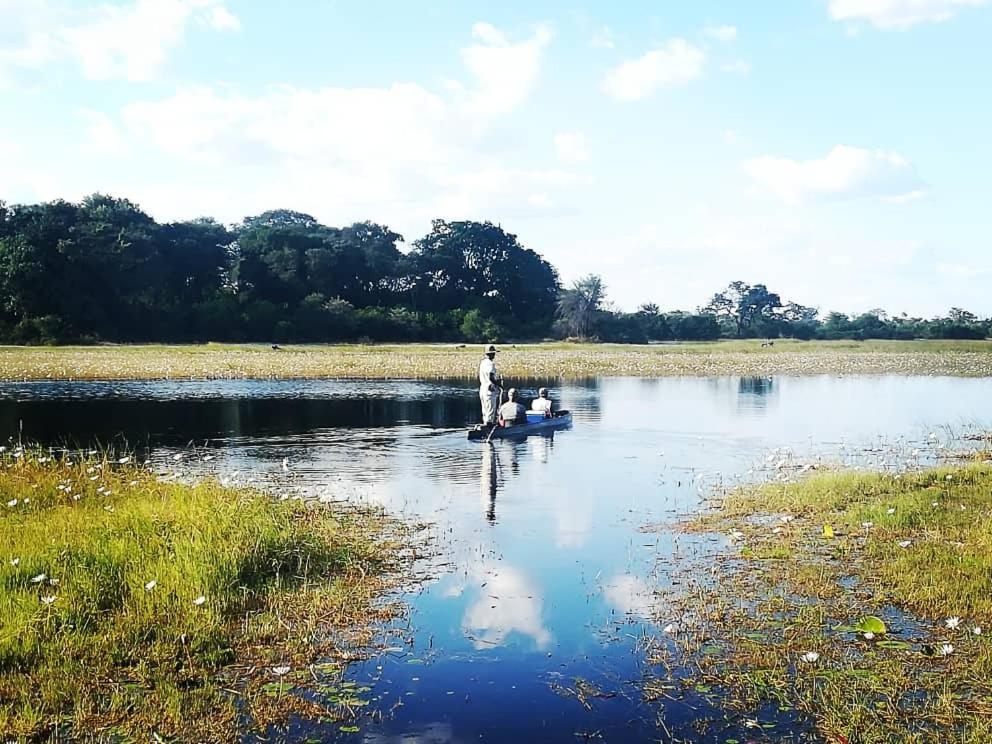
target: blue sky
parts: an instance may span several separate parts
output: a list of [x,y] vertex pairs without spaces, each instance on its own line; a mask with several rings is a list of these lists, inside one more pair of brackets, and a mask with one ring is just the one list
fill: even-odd
[[787,299],[847,313],[879,307],[915,315],[942,314],[953,305],[992,315],[992,244],[986,180],[992,163],[992,44],[992,4],[986,0],[794,0],[778,2],[502,2],[254,2],[231,0],[0,0],[0,198],[12,203],[80,197],[96,191],[129,197],[161,221],[211,215],[227,223],[276,206],[309,212],[330,225],[375,219],[413,240],[428,231],[431,219],[490,219],[554,262],[566,283],[592,271],[604,276],[612,301],[628,310],[651,300],[666,308],[694,308],[733,279],[764,283]]

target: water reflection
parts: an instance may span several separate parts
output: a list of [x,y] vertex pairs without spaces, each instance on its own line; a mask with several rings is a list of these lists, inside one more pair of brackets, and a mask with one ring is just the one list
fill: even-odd
[[497,451],[493,446],[483,445],[482,450],[482,464],[480,470],[480,493],[485,509],[486,520],[492,525],[496,520],[496,496],[498,481],[498,474]]
[[776,390],[774,377],[740,377],[738,383],[738,407],[753,411],[766,408],[773,398]]
[[[690,552],[713,549],[688,535],[640,532],[643,524],[671,524],[699,505],[701,484],[730,484],[764,461],[770,449],[788,447],[801,456],[845,457],[885,438],[928,445],[928,432],[948,424],[992,428],[992,380],[933,378],[736,378],[608,379],[563,385],[547,381],[559,406],[574,411],[574,429],[519,441],[467,442],[464,427],[478,418],[478,395],[472,383],[308,382],[0,385],[0,438],[17,435],[22,420],[25,438],[50,444],[115,440],[146,444],[156,469],[185,476],[212,475],[315,498],[376,504],[399,516],[432,522],[444,551],[433,582],[410,597],[410,625],[402,627],[404,651],[356,665],[350,673],[357,684],[374,686],[376,700],[358,722],[368,742],[416,741],[575,742],[577,732],[596,732],[609,741],[658,741],[657,716],[684,740],[701,741],[747,740],[749,734],[706,739],[693,729],[693,720],[709,710],[668,701],[648,705],[635,689],[643,661],[636,638],[646,625],[677,622],[653,591],[667,581],[666,568]],[[586,708],[554,691],[551,683],[580,677],[617,695]],[[293,723],[290,740],[346,738],[337,724]]]
[[546,648],[551,641],[551,634],[545,625],[543,615],[543,600],[539,588],[520,569],[505,564],[487,570],[477,569],[471,577],[479,583],[475,599],[465,609],[461,624],[463,632],[477,650],[505,645],[511,634],[517,633],[532,640],[538,651]]

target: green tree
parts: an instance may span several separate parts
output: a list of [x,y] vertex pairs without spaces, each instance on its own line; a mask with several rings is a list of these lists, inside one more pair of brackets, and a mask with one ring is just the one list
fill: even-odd
[[741,281],[735,281],[730,283],[726,289],[714,295],[709,304],[704,308],[705,312],[729,323],[737,337],[742,337],[747,329],[754,324],[756,320],[771,318],[777,309],[782,307],[781,299],[778,294],[770,292],[764,284],[757,284],[753,286]]
[[589,337],[591,329],[606,300],[606,289],[601,277],[594,275],[589,275],[574,282],[571,288],[563,291],[559,294],[558,305],[558,315],[565,325],[569,335],[580,338],[585,338]]
[[434,220],[430,234],[415,242],[409,266],[414,274],[408,282],[414,308],[419,310],[444,311],[475,307],[491,318],[505,317],[518,326],[538,322],[549,324],[553,318],[559,286],[557,275],[553,267],[534,252],[523,247],[515,236],[488,222],[450,222]]

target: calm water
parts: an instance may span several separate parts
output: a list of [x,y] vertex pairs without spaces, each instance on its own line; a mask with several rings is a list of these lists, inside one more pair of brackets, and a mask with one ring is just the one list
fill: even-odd
[[[147,452],[156,469],[188,475],[202,472],[326,500],[344,499],[380,504],[399,516],[431,521],[442,554],[433,566],[433,578],[407,594],[410,618],[391,630],[388,651],[352,668],[348,676],[371,688],[372,704],[358,722],[360,733],[341,733],[337,725],[292,724],[285,738],[380,742],[574,742],[597,736],[609,741],[668,741],[671,735],[694,741],[754,740],[742,719],[726,719],[697,700],[641,703],[637,685],[645,669],[638,638],[656,622],[678,621],[652,593],[681,558],[715,549],[718,539],[639,531],[644,524],[671,522],[696,508],[713,486],[775,474],[774,465],[820,457],[887,466],[924,464],[955,431],[992,425],[992,379],[808,377],[804,378],[608,379],[551,387],[557,402],[575,412],[574,429],[490,447],[465,440],[464,426],[478,417],[477,392],[466,383],[366,382],[41,383],[0,385],[0,436],[53,444],[131,446]],[[562,690],[580,678],[610,696],[590,698],[590,710]],[[769,737],[802,730],[802,723],[780,719]],[[706,734],[697,733],[694,721],[708,716],[722,720]],[[180,450],[187,454],[178,467],[171,456]]]

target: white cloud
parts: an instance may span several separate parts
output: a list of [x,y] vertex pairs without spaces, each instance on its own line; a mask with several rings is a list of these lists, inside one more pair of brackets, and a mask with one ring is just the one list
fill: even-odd
[[950,19],[961,8],[984,6],[988,0],[830,0],[829,11],[831,18],[838,21],[855,22],[867,22],[881,29],[905,29],[924,22],[938,22]]
[[475,88],[470,95],[468,103],[469,110],[476,115],[487,116],[510,113],[527,99],[537,84],[543,52],[552,39],[551,30],[545,26],[538,26],[532,37],[524,41],[513,43],[498,29],[487,23],[476,23],[471,32],[477,43],[462,50],[462,61],[475,79]]
[[644,580],[638,577],[626,574],[622,574],[612,577],[603,588],[603,596],[608,604],[622,614],[636,616],[645,620],[651,620],[657,611],[658,603],[658,598]]
[[719,25],[715,26],[709,26],[704,29],[704,35],[718,40],[727,43],[734,41],[738,35],[738,29],[732,25]]
[[518,633],[531,638],[539,649],[547,647],[551,640],[551,633],[543,623],[543,599],[538,589],[523,573],[506,564],[485,574],[485,586],[478,599],[466,608],[462,621],[463,632],[472,637],[477,648],[488,648],[504,645],[511,634]]
[[240,20],[235,16],[223,5],[217,5],[211,9],[208,23],[211,28],[223,31],[239,31],[241,28]]
[[649,51],[638,59],[625,62],[609,72],[604,83],[604,90],[615,99],[622,101],[633,101],[643,99],[661,87],[676,86],[685,84],[699,77],[702,73],[706,55],[701,49],[682,39],[676,38],[668,41],[662,48]]
[[144,80],[154,77],[172,50],[181,43],[190,24],[195,23],[216,30],[237,30],[241,25],[222,0],[139,0],[121,5],[100,4],[82,7],[78,4],[39,2],[35,0],[4,0],[0,5],[0,14],[8,25],[0,44],[0,85],[11,85],[19,74],[40,70],[51,63],[66,62],[78,65],[86,78]]
[[[115,185],[153,212],[166,207],[169,219],[207,211],[228,222],[278,203],[312,213],[330,223],[369,218],[388,219],[393,227],[419,230],[433,218],[490,218],[499,213],[504,219],[545,215],[560,207],[560,193],[589,183],[589,176],[562,169],[539,170],[516,166],[493,126],[510,108],[524,104],[538,77],[540,56],[531,54],[549,40],[548,32],[539,29],[528,41],[514,45],[496,28],[476,25],[474,45],[464,55],[471,80],[465,85],[442,84],[436,92],[412,82],[371,88],[277,86],[250,95],[226,86],[183,87],[165,99],[130,103],[109,121],[88,112],[90,149],[108,148],[118,134],[120,149],[140,153],[149,163],[142,172],[167,169],[182,186],[130,172]],[[576,161],[585,145],[579,133],[567,133],[555,149]],[[495,74],[501,58],[512,72]],[[492,58],[481,47],[496,51]]]
[[770,192],[787,204],[796,204],[812,200],[872,197],[903,200],[920,187],[920,181],[913,166],[898,153],[838,145],[825,157],[817,160],[799,161],[780,157],[766,156],[746,161],[742,168],[756,184]]
[[589,160],[588,144],[585,135],[581,132],[573,131],[556,132],[553,139],[559,160],[566,164],[575,164],[585,162]]

